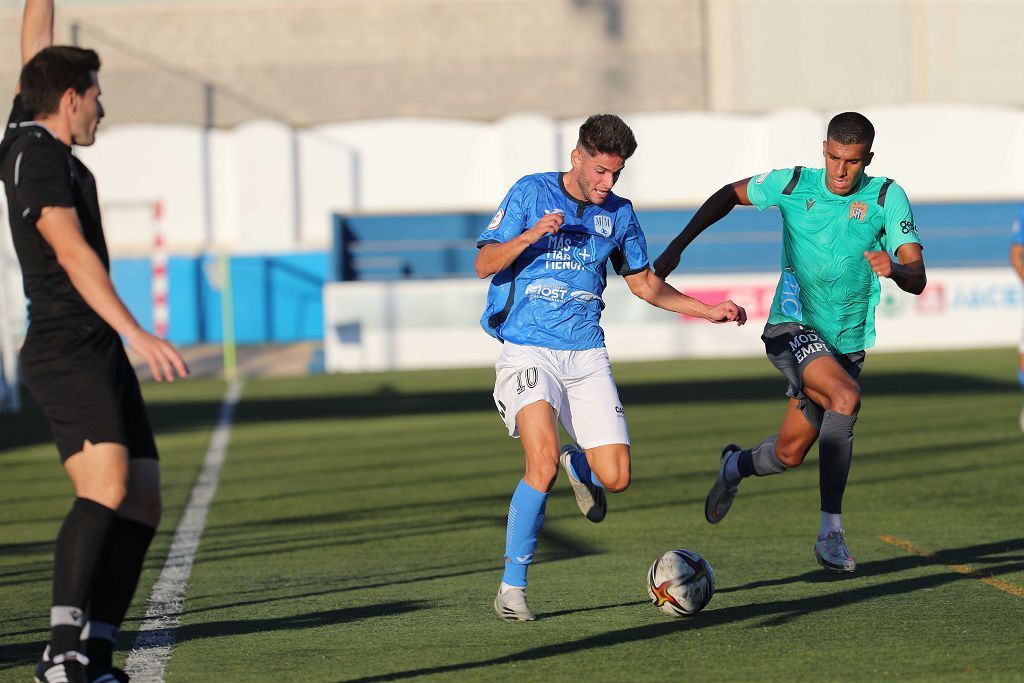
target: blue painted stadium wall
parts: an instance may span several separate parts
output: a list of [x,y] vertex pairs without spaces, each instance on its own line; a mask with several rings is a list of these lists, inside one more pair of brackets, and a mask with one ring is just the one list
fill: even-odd
[[[475,240],[492,215],[479,213],[457,213],[437,215],[336,216],[334,245],[330,251],[230,257],[234,302],[236,340],[241,344],[321,339],[322,335],[322,286],[327,280],[468,277],[474,276]],[[1020,204],[1003,202],[967,204],[915,204],[915,216],[925,244],[926,261],[930,267],[1006,267],[1010,230]],[[762,212],[746,207],[736,210],[701,236],[687,251],[679,272],[772,271],[778,267],[780,247],[780,219],[775,209]],[[220,292],[209,283],[215,257],[171,257],[168,264],[170,321],[169,338],[182,345],[222,340]],[[117,288],[135,315],[149,329],[152,325],[150,262],[146,259],[114,259],[111,272]],[[695,212],[691,209],[638,211],[652,256],[658,254]]]
[[[336,218],[332,271],[348,275],[347,279],[379,279],[409,277],[443,277],[472,274],[476,239],[491,218],[491,214],[471,213],[442,216],[361,216]],[[926,261],[930,266],[944,267],[996,266],[1007,264],[1010,227],[1020,208],[1016,202],[963,204],[914,204],[915,217],[924,241]],[[687,250],[680,272],[745,271],[770,271],[778,268],[781,246],[780,216],[775,208],[760,212],[750,207],[739,207],[707,231]],[[652,257],[658,254],[695,213],[695,209],[637,211]]]
[[[304,252],[287,254],[236,256],[230,258],[230,265],[236,342],[243,344],[312,340],[322,338],[322,288],[327,276],[328,252]],[[211,256],[171,257],[168,262],[169,339],[182,345],[222,341],[221,291],[210,283],[217,280],[217,258]],[[152,330],[152,302],[151,265],[149,259],[113,259],[111,271],[116,288],[141,324]]]

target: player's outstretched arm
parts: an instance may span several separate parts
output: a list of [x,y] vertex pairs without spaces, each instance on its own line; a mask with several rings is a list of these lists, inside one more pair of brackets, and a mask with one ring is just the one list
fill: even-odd
[[83,237],[76,210],[69,207],[45,207],[37,223],[37,228],[54,251],[58,261],[67,273],[72,284],[88,305],[116,331],[124,337],[128,343],[147,362],[155,380],[173,381],[175,376],[186,377],[188,373],[187,367],[178,353],[170,343],[147,332],[140,326],[118,296],[104,267],[96,253]]
[[476,273],[481,279],[486,278],[507,268],[531,245],[535,243],[547,235],[557,233],[564,222],[564,216],[560,213],[552,213],[544,216],[532,227],[508,242],[488,244],[482,247],[478,252],[475,264]]
[[662,280],[677,267],[682,253],[689,244],[706,229],[725,216],[737,205],[750,205],[751,203],[747,195],[747,186],[750,177],[724,186],[704,202],[680,234],[673,239],[663,252],[654,261],[654,271]]
[[26,0],[23,16],[21,36],[21,46],[22,66],[39,52],[53,44],[54,0]]
[[900,262],[894,262],[886,251],[867,251],[864,254],[876,276],[890,278],[904,291],[917,295],[921,294],[927,284],[927,280],[921,245],[917,243],[907,243],[898,248],[896,254]]
[[1010,250],[1010,261],[1019,278],[1024,282],[1024,244],[1012,244]]
[[744,325],[747,319],[745,309],[730,300],[713,305],[709,305],[697,299],[684,294],[668,284],[647,267],[642,271],[625,277],[627,284],[635,295],[654,306],[693,317],[702,318],[714,323],[735,322],[739,325]]

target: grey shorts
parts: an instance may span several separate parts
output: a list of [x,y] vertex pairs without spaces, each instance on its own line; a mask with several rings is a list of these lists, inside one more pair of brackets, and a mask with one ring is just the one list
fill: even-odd
[[789,385],[786,395],[798,400],[800,410],[811,425],[820,430],[824,409],[811,401],[802,391],[803,384],[802,377],[804,370],[811,361],[822,356],[832,356],[852,378],[857,379],[863,367],[866,352],[840,353],[836,352],[815,329],[796,323],[766,324],[762,337],[768,359],[788,379]]

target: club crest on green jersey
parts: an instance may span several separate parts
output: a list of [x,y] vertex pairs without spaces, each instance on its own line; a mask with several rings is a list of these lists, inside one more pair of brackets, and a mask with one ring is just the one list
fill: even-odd
[[807,198],[806,201],[806,210],[809,211],[813,206],[815,202],[816,201],[812,198]]
[[865,219],[867,214],[868,208],[867,204],[861,201],[855,201],[850,204],[849,211],[849,219],[858,219],[863,222]]

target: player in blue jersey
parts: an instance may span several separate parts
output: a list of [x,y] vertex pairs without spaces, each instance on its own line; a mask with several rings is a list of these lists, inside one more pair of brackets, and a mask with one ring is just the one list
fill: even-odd
[[853,452],[853,432],[862,399],[858,378],[866,353],[875,341],[874,311],[880,297],[879,277],[891,278],[902,290],[920,295],[927,281],[919,236],[905,191],[891,179],[865,175],[872,158],[873,126],[864,115],[847,111],[831,119],[823,145],[824,169],[794,168],[780,169],[728,184],[710,197],[654,264],[661,278],[674,270],[685,247],[703,231],[738,205],[778,206],[783,218],[782,272],[762,339],[769,359],[790,383],[788,409],[778,431],[747,450],[729,443],[722,451],[719,474],[705,501],[705,517],[712,525],[724,519],[743,477],[774,475],[801,464],[812,445],[819,440],[819,479],[822,520],[814,551],[817,561],[829,571],[854,572],[856,564],[846,545],[840,512]]
[[[590,117],[580,128],[569,171],[536,174],[522,178],[510,190],[489,225],[479,237],[476,270],[480,278],[492,277],[481,323],[486,332],[505,344],[496,365],[495,404],[511,436],[520,436],[525,453],[525,475],[515,490],[509,509],[503,579],[493,606],[501,618],[508,621],[534,620],[525,598],[526,572],[533,559],[549,493],[561,463],[566,470],[582,513],[594,523],[603,520],[606,510],[605,488],[616,493],[626,489],[630,480],[630,443],[623,411],[612,376],[599,322],[609,259],[635,295],[657,307],[719,323],[746,321],[744,309],[729,301],[710,306],[677,291],[650,271],[645,238],[630,202],[610,192],[637,144],[632,132],[616,115],[598,115]],[[558,423],[563,426],[574,443],[559,450]]]
[[[1015,223],[1013,229],[1010,252],[1010,260],[1013,267],[1020,279],[1024,284],[1024,226],[1024,208],[1022,208],[1018,219]],[[1022,391],[1024,391],[1024,332],[1019,347],[1018,372],[1018,378]],[[1024,432],[1024,407],[1019,418],[1020,429]]]

